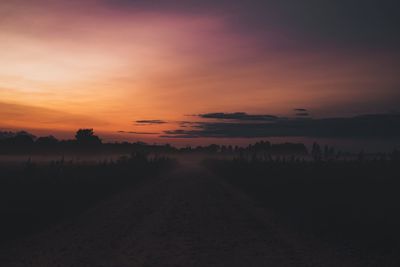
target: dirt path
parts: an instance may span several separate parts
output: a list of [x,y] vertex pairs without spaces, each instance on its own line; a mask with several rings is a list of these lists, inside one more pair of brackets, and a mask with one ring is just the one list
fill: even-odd
[[272,266],[350,266],[318,251],[319,248],[299,243],[290,234],[284,233],[271,223],[266,212],[258,208],[242,194],[199,167],[182,168],[160,179],[150,181],[138,189],[127,192],[105,202],[73,221],[53,228],[46,232],[35,236],[0,254],[0,266],[39,266],[43,267],[68,266],[116,266]]

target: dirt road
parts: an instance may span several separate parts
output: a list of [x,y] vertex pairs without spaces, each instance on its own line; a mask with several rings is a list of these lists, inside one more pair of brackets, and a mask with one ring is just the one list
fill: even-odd
[[251,200],[202,168],[194,166],[180,169],[162,178],[149,181],[140,187],[123,193],[101,204],[74,220],[55,227],[45,232],[34,236],[0,253],[0,266],[52,266],[92,266],[207,266],[355,266],[354,262],[346,264],[319,246],[300,240],[292,235],[284,232],[272,223],[268,213],[255,205]]

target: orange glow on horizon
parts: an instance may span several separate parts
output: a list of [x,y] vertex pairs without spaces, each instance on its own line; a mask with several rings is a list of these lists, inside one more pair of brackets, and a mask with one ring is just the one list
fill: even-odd
[[[394,64],[396,58],[368,57],[362,53],[357,54],[334,50],[328,52],[314,49],[293,51],[278,50],[280,41],[279,34],[271,33],[271,47],[261,46],[253,36],[234,32],[226,16],[217,15],[202,15],[168,14],[104,9],[99,3],[96,9],[91,6],[101,1],[89,1],[80,8],[75,10],[74,6],[49,4],[47,9],[27,4],[24,8],[8,3],[0,3],[0,8],[9,12],[0,25],[0,129],[26,129],[71,132],[78,128],[86,127],[132,140],[138,136],[117,134],[118,131],[153,132],[161,133],[171,128],[171,124],[144,126],[135,125],[134,121],[145,119],[160,119],[174,122],[185,119],[184,115],[218,111],[229,112],[244,111],[252,113],[284,114],[295,107],[305,107],[315,111],[316,115],[332,115],[332,107],[339,107],[339,113],[363,111],[363,105],[377,99],[393,97],[399,84],[396,73],[384,72],[381,66]],[[144,139],[157,140],[157,136],[139,136]],[[375,88],[387,88],[385,94]]]

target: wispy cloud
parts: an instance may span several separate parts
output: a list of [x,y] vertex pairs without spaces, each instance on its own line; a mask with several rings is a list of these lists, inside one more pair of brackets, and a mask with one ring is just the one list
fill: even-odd
[[294,111],[297,112],[307,112],[308,110],[304,108],[295,108]]
[[156,135],[160,133],[152,132],[146,132],[130,131],[118,131],[118,133],[128,134],[143,135]]
[[164,124],[168,122],[163,120],[158,120],[159,119],[155,120],[138,120],[134,122],[139,125],[144,125],[159,124]]
[[45,108],[28,105],[0,102],[0,126],[10,128],[49,128],[53,127],[58,128],[70,128],[75,129],[81,127],[96,127],[107,126],[108,122],[99,118],[86,114],[75,114],[54,109]]
[[318,137],[341,138],[370,138],[374,137],[385,138],[392,138],[400,136],[400,114],[375,114],[373,115],[366,115],[351,117],[325,118],[321,119],[309,119],[305,120],[294,118],[295,119],[279,120],[272,122],[242,122],[238,121],[232,122],[200,122],[190,129],[184,130],[180,129],[165,131],[162,137],[167,138],[198,138],[202,137],[225,138],[246,138],[269,137]]
[[228,113],[219,112],[217,113],[211,113],[199,114],[198,116],[202,118],[213,119],[227,119],[231,120],[250,121],[275,121],[279,119],[279,117],[274,115],[264,114],[248,114],[244,112],[240,112]]

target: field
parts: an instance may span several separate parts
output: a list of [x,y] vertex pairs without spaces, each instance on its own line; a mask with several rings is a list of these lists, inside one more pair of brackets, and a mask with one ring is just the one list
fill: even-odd
[[91,160],[85,161],[67,161],[63,159],[50,161],[34,161],[28,160],[23,162],[15,161],[7,161],[0,164],[0,210],[2,217],[0,224],[0,233],[2,237],[0,245],[4,245],[7,241],[28,235],[64,219],[74,217],[97,203],[118,192],[122,191],[127,187],[135,186],[147,178],[156,176],[174,165],[173,161],[163,157],[151,158],[141,154],[132,154],[131,156],[121,157],[117,160],[100,162]]
[[114,160],[76,162],[72,160],[6,162],[1,165],[1,245],[0,262],[6,266],[245,266],[398,266],[400,259],[397,252],[400,247],[400,229],[399,163],[396,157],[382,157],[378,159],[313,159],[309,157],[256,157],[249,153],[222,155],[215,153],[194,153],[184,152],[164,157],[136,153]]
[[365,263],[380,266],[386,261],[393,261],[399,263],[398,253],[400,246],[400,197],[399,193],[400,183],[400,163],[394,160],[342,161],[270,161],[237,159],[225,161],[206,161],[206,165],[219,175],[254,198],[264,207],[273,213],[276,222],[304,236],[315,238],[342,254],[362,259]]

